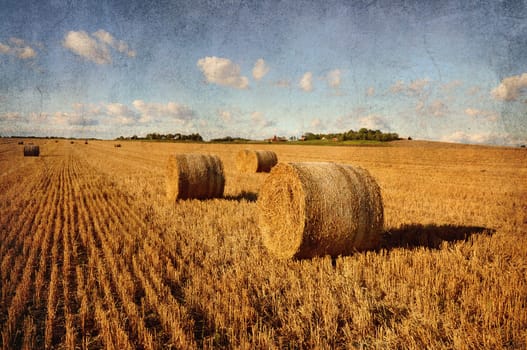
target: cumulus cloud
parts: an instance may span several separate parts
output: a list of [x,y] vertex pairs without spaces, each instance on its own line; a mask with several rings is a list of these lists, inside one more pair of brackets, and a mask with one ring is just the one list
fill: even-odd
[[14,122],[19,121],[23,119],[23,116],[18,112],[7,112],[0,114],[0,122]]
[[341,81],[341,71],[338,69],[336,69],[329,72],[326,77],[329,87],[337,89],[340,87]]
[[312,73],[310,72],[306,72],[300,80],[299,85],[299,86],[303,91],[307,92],[311,92],[313,89],[313,80]]
[[489,133],[467,133],[463,131],[456,131],[451,134],[442,137],[440,141],[449,142],[459,143],[482,144],[513,144],[515,140],[512,139],[509,135],[505,135]]
[[113,48],[121,53],[125,54],[130,57],[135,57],[136,53],[134,50],[130,50],[128,44],[121,40],[116,39],[108,32],[101,29],[93,33],[93,36],[97,38],[102,42]]
[[390,90],[393,94],[404,93],[411,96],[420,96],[424,94],[430,82],[428,78],[418,79],[410,82],[406,84],[402,81],[398,81],[391,86]]
[[464,111],[467,116],[474,118],[472,119],[483,118],[488,121],[494,122],[498,120],[500,115],[496,112],[487,110],[483,110],[472,108],[468,108]]
[[427,79],[418,79],[413,81],[408,84],[407,88],[409,92],[415,95],[419,95],[423,93],[425,89],[429,84],[430,81]]
[[134,111],[127,106],[123,104],[119,103],[111,103],[106,105],[106,113],[111,117],[113,122],[117,124],[124,125],[132,125],[138,122],[140,117],[139,114]]
[[249,82],[247,77],[241,75],[239,66],[228,59],[213,56],[199,59],[197,65],[201,70],[205,77],[207,82],[239,89],[244,89],[248,88]]
[[[101,115],[105,115],[105,110],[100,106],[91,104],[77,103],[73,103],[73,111],[57,111],[51,115],[51,121],[55,124],[70,126],[90,126],[99,125]],[[41,115],[37,115],[36,113],[32,113],[35,121],[42,118],[46,119],[47,114]]]
[[218,115],[223,122],[228,123],[232,122],[233,120],[233,116],[231,112],[223,110],[219,110],[218,113]]
[[112,62],[111,56],[107,45],[89,36],[90,35],[83,31],[70,31],[65,36],[63,42],[63,46],[78,55],[98,64],[108,64]]
[[87,117],[81,114],[77,113],[61,112],[59,111],[54,114],[53,119],[54,123],[73,126],[93,126],[99,124],[99,120],[96,118]]
[[451,81],[446,83],[440,86],[444,93],[450,93],[456,89],[457,88],[463,85],[463,81],[459,80],[453,80]]
[[360,127],[375,130],[379,130],[386,131],[391,129],[386,119],[380,116],[372,114],[373,115],[368,115],[360,118],[358,119]]
[[417,104],[414,110],[418,113],[424,114],[431,115],[435,117],[444,117],[448,112],[448,107],[443,101],[439,100],[434,100],[429,104],[425,103],[425,100],[421,100],[417,102]]
[[524,89],[527,89],[527,73],[523,73],[522,75],[511,76],[503,79],[499,85],[491,91],[491,96],[497,100],[506,101],[516,101]]
[[310,121],[310,126],[313,130],[314,131],[318,131],[325,130],[326,128],[326,124],[319,118],[315,118]]
[[251,119],[253,123],[259,127],[264,128],[271,127],[276,125],[276,121],[266,119],[264,115],[260,112],[256,111],[251,114]]
[[178,121],[183,123],[192,120],[196,115],[194,111],[187,106],[170,101],[166,104],[154,103],[148,103],[141,100],[135,100],[132,104],[139,113],[141,122],[160,121],[168,118],[174,121]]
[[256,62],[253,68],[252,73],[255,80],[259,80],[261,79],[269,72],[269,68],[266,64],[263,58],[259,58]]
[[120,40],[116,40],[111,34],[101,29],[90,35],[84,31],[70,31],[66,34],[62,43],[64,47],[70,50],[75,54],[95,63],[100,64],[108,64],[112,63],[112,58],[110,48],[112,48],[117,51],[130,57],[135,57],[135,51],[129,49],[128,45],[124,42]]
[[390,87],[390,91],[395,94],[402,92],[405,90],[405,85],[403,81],[397,81]]
[[0,53],[5,54],[11,53],[10,52],[11,48],[7,45],[5,45],[1,43],[0,44]]
[[9,44],[0,43],[0,54],[5,54],[14,56],[20,59],[25,60],[33,58],[37,56],[37,54],[35,50],[22,39],[14,37],[9,39]]

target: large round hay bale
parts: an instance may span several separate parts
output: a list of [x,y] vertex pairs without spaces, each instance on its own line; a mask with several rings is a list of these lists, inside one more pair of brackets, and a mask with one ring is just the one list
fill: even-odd
[[241,172],[248,172],[252,173],[257,172],[270,172],[272,168],[276,165],[278,161],[276,153],[272,151],[262,150],[257,150],[257,151],[245,149],[240,151],[237,156],[236,161],[237,169]]
[[261,188],[258,197],[259,224],[264,244],[273,255],[282,258],[305,258],[328,255],[335,257],[341,255],[348,255],[354,252],[375,248],[379,246],[384,223],[383,206],[380,188],[368,171],[354,166],[332,163],[280,163],[273,169]]
[[214,155],[194,154],[178,154],[169,156],[166,175],[166,188],[168,200],[188,199],[192,198],[199,199],[217,198],[223,196],[225,180],[222,161],[219,157]]
[[34,156],[38,157],[40,152],[39,147],[38,145],[34,145],[30,144],[32,145],[25,145],[24,148],[24,156]]

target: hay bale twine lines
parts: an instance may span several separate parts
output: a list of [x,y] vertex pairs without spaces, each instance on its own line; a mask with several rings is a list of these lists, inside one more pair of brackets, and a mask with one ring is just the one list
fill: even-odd
[[28,156],[33,156],[38,157],[40,153],[39,146],[37,145],[29,144],[24,146],[24,150],[23,153],[25,157]]
[[166,186],[167,198],[172,201],[182,199],[201,199],[218,198],[223,196],[225,181],[222,160],[217,155],[193,154],[177,154],[175,155],[170,155],[167,163],[166,174]]
[[358,251],[372,249],[379,246],[384,224],[383,206],[380,188],[368,171],[354,166],[332,163],[279,163],[272,171],[261,187],[258,198],[259,224],[264,244],[272,254],[280,258],[308,258],[327,255],[333,256],[348,255]]
[[276,153],[272,151],[262,150],[252,150],[245,149],[237,153],[236,163],[238,171],[251,173],[258,172],[270,172],[272,168],[276,165],[278,161]]

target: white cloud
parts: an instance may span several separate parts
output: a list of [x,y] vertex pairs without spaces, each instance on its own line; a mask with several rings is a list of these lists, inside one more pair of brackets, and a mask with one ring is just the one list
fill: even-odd
[[20,47],[25,45],[25,41],[22,39],[14,37],[11,37],[9,40],[10,42],[16,46]]
[[70,31],[65,36],[63,42],[63,46],[78,55],[98,64],[108,64],[112,62],[112,59],[108,47],[105,43],[96,40],[83,31]]
[[259,58],[256,62],[253,68],[252,73],[255,80],[259,80],[261,79],[269,72],[269,68],[266,64],[263,58]]
[[0,114],[0,122],[14,122],[19,121],[23,119],[23,116],[18,112],[7,112]]
[[81,114],[76,113],[60,112],[61,111],[54,113],[53,119],[54,123],[73,126],[93,126],[99,124],[99,119],[95,118],[87,117]]
[[8,46],[1,43],[0,44],[0,53],[5,54],[6,54],[10,53],[11,48]]
[[271,120],[266,119],[263,113],[255,111],[251,114],[251,118],[252,122],[258,126],[258,127],[265,128],[271,127],[276,125],[276,122]]
[[423,95],[426,91],[426,89],[429,85],[430,81],[426,78],[422,79],[417,79],[406,84],[402,81],[398,81],[391,86],[390,90],[393,94],[404,93],[408,95],[415,96],[419,96]]
[[474,118],[472,119],[483,118],[488,121],[494,122],[498,120],[499,119],[499,115],[498,113],[493,111],[483,110],[472,108],[468,108],[464,111],[467,116]]
[[101,29],[93,33],[91,37],[86,31],[70,31],[66,34],[62,43],[64,47],[76,54],[88,60],[98,64],[108,64],[112,63],[112,58],[110,48],[112,48],[117,51],[130,57],[135,57],[135,51],[129,49],[128,45],[124,42],[120,40],[116,40],[111,34]]
[[441,86],[441,89],[446,93],[450,93],[454,91],[457,88],[463,85],[463,81],[459,80],[453,80],[451,81],[446,83]]
[[499,85],[491,91],[491,95],[497,100],[506,101],[516,101],[522,92],[522,90],[527,89],[527,73],[523,73],[522,75],[511,76],[503,79]]
[[472,133],[470,134],[463,131],[456,131],[451,134],[442,137],[440,141],[449,142],[461,143],[478,144],[513,144],[519,141],[508,135],[504,134],[482,133]]
[[36,52],[31,46],[27,45],[23,39],[13,37],[9,39],[10,44],[4,44],[0,43],[0,54],[6,54],[14,56],[20,59],[25,60],[33,58],[37,56]]
[[142,100],[134,100],[132,104],[140,114],[140,122],[145,122],[166,120],[167,118],[175,121],[184,122],[189,121],[196,116],[195,112],[187,106],[170,101],[166,104],[154,103],[147,103]]
[[336,70],[333,70],[328,73],[326,78],[328,83],[329,87],[337,89],[340,87],[341,81],[341,71],[338,69],[334,69]]
[[106,105],[106,113],[111,117],[113,122],[117,124],[124,125],[132,125],[138,122],[140,117],[139,114],[134,111],[127,106],[123,104],[119,103],[111,103]]
[[359,121],[359,125],[361,128],[365,128],[374,130],[378,130],[387,131],[391,129],[386,119],[380,116],[371,114],[373,115],[371,115],[365,116],[358,119]]
[[311,120],[310,125],[310,126],[313,130],[314,131],[321,131],[326,129],[326,126],[324,122],[319,118],[315,118]]
[[[52,120],[54,124],[58,124],[70,126],[91,126],[98,125],[100,121],[100,116],[106,114],[102,107],[93,104],[73,103],[73,112],[57,111],[52,116]],[[34,116],[34,119],[42,119],[42,116]]]
[[369,96],[374,96],[375,94],[375,89],[373,87],[369,87],[366,91],[366,95]]
[[101,29],[92,34],[100,41],[110,46],[116,50],[129,56],[130,57],[135,57],[136,54],[135,51],[129,49],[128,45],[123,41],[115,39],[110,33]]
[[395,84],[390,87],[390,91],[395,94],[399,93],[405,90],[405,85],[403,81],[397,81]]
[[415,95],[421,95],[429,84],[429,80],[425,78],[426,79],[418,79],[413,81],[408,84],[407,88],[409,92]]
[[448,108],[446,104],[439,100],[433,100],[428,109],[428,113],[435,117],[444,117],[448,112]]
[[249,83],[248,78],[240,74],[240,67],[229,59],[212,56],[199,59],[197,65],[201,70],[206,78],[207,82],[239,89],[247,89]]
[[219,116],[222,121],[226,123],[229,123],[233,121],[233,116],[231,112],[222,110],[219,110],[218,113]]
[[310,92],[313,90],[312,73],[310,72],[306,72],[301,79],[299,83],[299,87],[306,92]]

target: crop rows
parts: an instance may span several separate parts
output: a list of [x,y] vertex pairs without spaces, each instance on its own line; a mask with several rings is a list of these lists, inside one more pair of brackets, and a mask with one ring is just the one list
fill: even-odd
[[2,272],[2,317],[2,343],[4,348],[27,346],[31,348],[74,347],[95,348],[102,346],[118,348],[153,348],[172,345],[178,348],[190,348],[193,344],[192,324],[185,309],[172,294],[169,285],[178,286],[177,273],[170,255],[156,236],[122,200],[122,195],[103,177],[90,170],[86,163],[68,154],[42,166],[28,179],[28,187],[12,188],[19,192],[9,209],[2,212],[2,230],[3,236],[0,254]]

